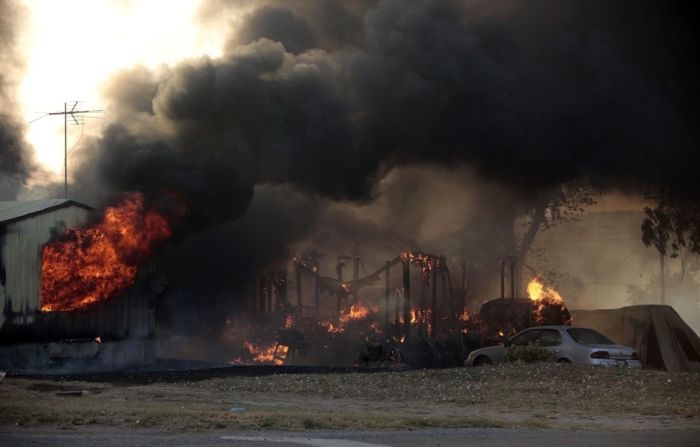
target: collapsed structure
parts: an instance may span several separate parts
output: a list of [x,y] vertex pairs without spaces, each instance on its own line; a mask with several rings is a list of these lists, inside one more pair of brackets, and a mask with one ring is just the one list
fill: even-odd
[[145,280],[154,269],[149,263],[140,268],[134,285],[111,299],[92,303],[69,310],[53,311],[55,304],[47,305],[52,297],[42,295],[42,253],[46,244],[64,235],[67,229],[78,228],[86,224],[91,208],[74,200],[52,200],[0,202],[0,368],[27,370],[55,366],[59,367],[84,366],[117,367],[129,364],[151,363],[155,358],[154,331],[154,301],[157,288]]

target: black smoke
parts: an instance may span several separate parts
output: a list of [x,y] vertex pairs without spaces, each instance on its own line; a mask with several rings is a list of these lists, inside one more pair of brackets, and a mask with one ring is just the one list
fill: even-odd
[[24,11],[19,2],[11,0],[0,0],[0,200],[13,200],[29,176],[31,169],[30,157],[23,138],[24,124],[18,112],[15,94],[19,74],[21,70],[21,59],[19,54],[18,39],[24,15]]
[[[679,96],[677,84],[694,87],[687,73],[698,60],[693,48],[677,48],[698,43],[689,27],[696,8],[674,3],[653,6],[622,2],[607,7],[605,2],[479,2],[386,0],[366,3],[364,10],[346,10],[341,2],[260,3],[233,32],[222,58],[190,60],[160,74],[126,73],[119,78],[126,90],[113,88],[117,120],[108,126],[94,153],[101,181],[116,190],[135,189],[182,194],[198,215],[215,220],[240,216],[251,197],[252,186],[262,182],[287,183],[313,194],[340,200],[371,200],[375,182],[394,166],[413,163],[470,164],[488,178],[526,188],[548,187],[578,177],[594,177],[615,183],[658,182],[681,186],[694,186],[696,175],[678,176],[696,161],[694,127],[696,91]],[[320,17],[332,16],[341,21],[335,34],[321,27]],[[676,29],[677,38],[650,38]],[[659,66],[666,57],[670,67]]]
[[[376,198],[378,181],[397,167],[413,165],[468,166],[487,182],[498,184],[523,198],[572,180],[587,179],[623,189],[640,189],[661,184],[678,195],[697,199],[698,183],[698,70],[700,54],[696,27],[698,6],[691,2],[466,1],[394,0],[370,1],[216,1],[209,2],[204,17],[226,16],[226,8],[244,8],[243,19],[229,31],[222,57],[193,59],[153,73],[140,68],[118,75],[109,87],[110,112],[103,136],[93,144],[76,178],[87,201],[99,202],[120,191],[139,190],[163,210],[171,206],[188,210],[179,232],[218,228],[207,241],[217,241],[258,266],[280,259],[305,232],[284,229],[314,226],[317,215],[303,207],[297,212],[255,212],[242,219],[252,232],[236,229],[236,220],[245,215],[256,194],[256,185],[283,185],[275,194],[290,188],[317,204],[336,202],[369,203]],[[259,250],[250,237],[262,242],[274,232],[274,250]],[[214,266],[229,261],[230,256],[214,251],[208,258]],[[279,201],[261,200],[262,205],[277,211]],[[397,245],[406,244],[410,237],[397,237]],[[346,234],[358,228],[339,227]],[[271,219],[282,226],[269,227]]]

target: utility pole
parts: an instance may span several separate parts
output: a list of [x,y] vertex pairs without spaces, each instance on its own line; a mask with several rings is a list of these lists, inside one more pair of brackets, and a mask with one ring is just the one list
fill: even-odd
[[666,278],[665,269],[665,254],[660,252],[660,301],[662,305],[666,305],[666,297],[665,276]]
[[64,198],[68,199],[68,183],[67,179],[68,175],[67,164],[67,157],[68,153],[67,144],[67,128],[68,116],[70,115],[77,126],[79,124],[76,115],[103,112],[103,110],[75,110],[79,102],[75,100],[70,112],[67,107],[67,102],[64,102],[64,111],[60,112],[49,112],[48,115],[64,115]]

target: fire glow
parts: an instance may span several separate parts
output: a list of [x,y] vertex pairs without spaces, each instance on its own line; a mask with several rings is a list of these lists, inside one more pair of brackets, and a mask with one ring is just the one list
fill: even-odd
[[156,246],[170,236],[171,230],[165,218],[153,211],[144,209],[144,199],[142,193],[131,193],[118,205],[106,209],[100,222],[90,227],[67,230],[60,240],[48,243],[42,248],[41,289],[41,310],[46,312],[55,311],[68,311],[84,307],[92,303],[109,299],[133,285],[138,267],[153,255]]
[[550,287],[545,287],[543,283],[536,278],[533,278],[528,284],[527,289],[528,295],[530,299],[536,302],[547,301],[557,303],[563,303],[563,299],[559,293],[554,289]]
[[[527,289],[528,295],[535,305],[533,313],[533,317],[535,324],[540,325],[544,324],[548,319],[546,313],[548,309],[558,309],[558,319],[565,312],[569,315],[563,298],[555,289],[546,286],[537,278],[533,278],[528,284]],[[565,321],[558,322],[555,324],[570,324],[570,315]]]
[[260,345],[245,341],[244,343],[244,347],[253,358],[256,363],[271,363],[275,365],[283,365],[287,355],[289,348],[286,346],[275,343],[264,345]]
[[341,333],[345,332],[345,327],[347,323],[356,320],[363,320],[367,319],[371,312],[376,312],[378,309],[372,309],[360,302],[353,304],[344,312],[339,316],[338,324],[334,324],[330,321],[321,322],[321,325],[325,327],[328,333]]

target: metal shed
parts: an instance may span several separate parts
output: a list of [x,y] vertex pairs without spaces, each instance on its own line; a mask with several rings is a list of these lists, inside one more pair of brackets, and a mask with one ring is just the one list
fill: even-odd
[[140,269],[135,285],[118,296],[76,310],[65,312],[42,312],[40,299],[41,281],[41,254],[42,246],[68,229],[86,224],[91,207],[71,200],[57,199],[52,200],[0,202],[0,367],[7,369],[30,370],[50,367],[73,368],[107,368],[154,362],[155,355],[154,332],[154,294],[146,280],[154,268],[151,264]]

